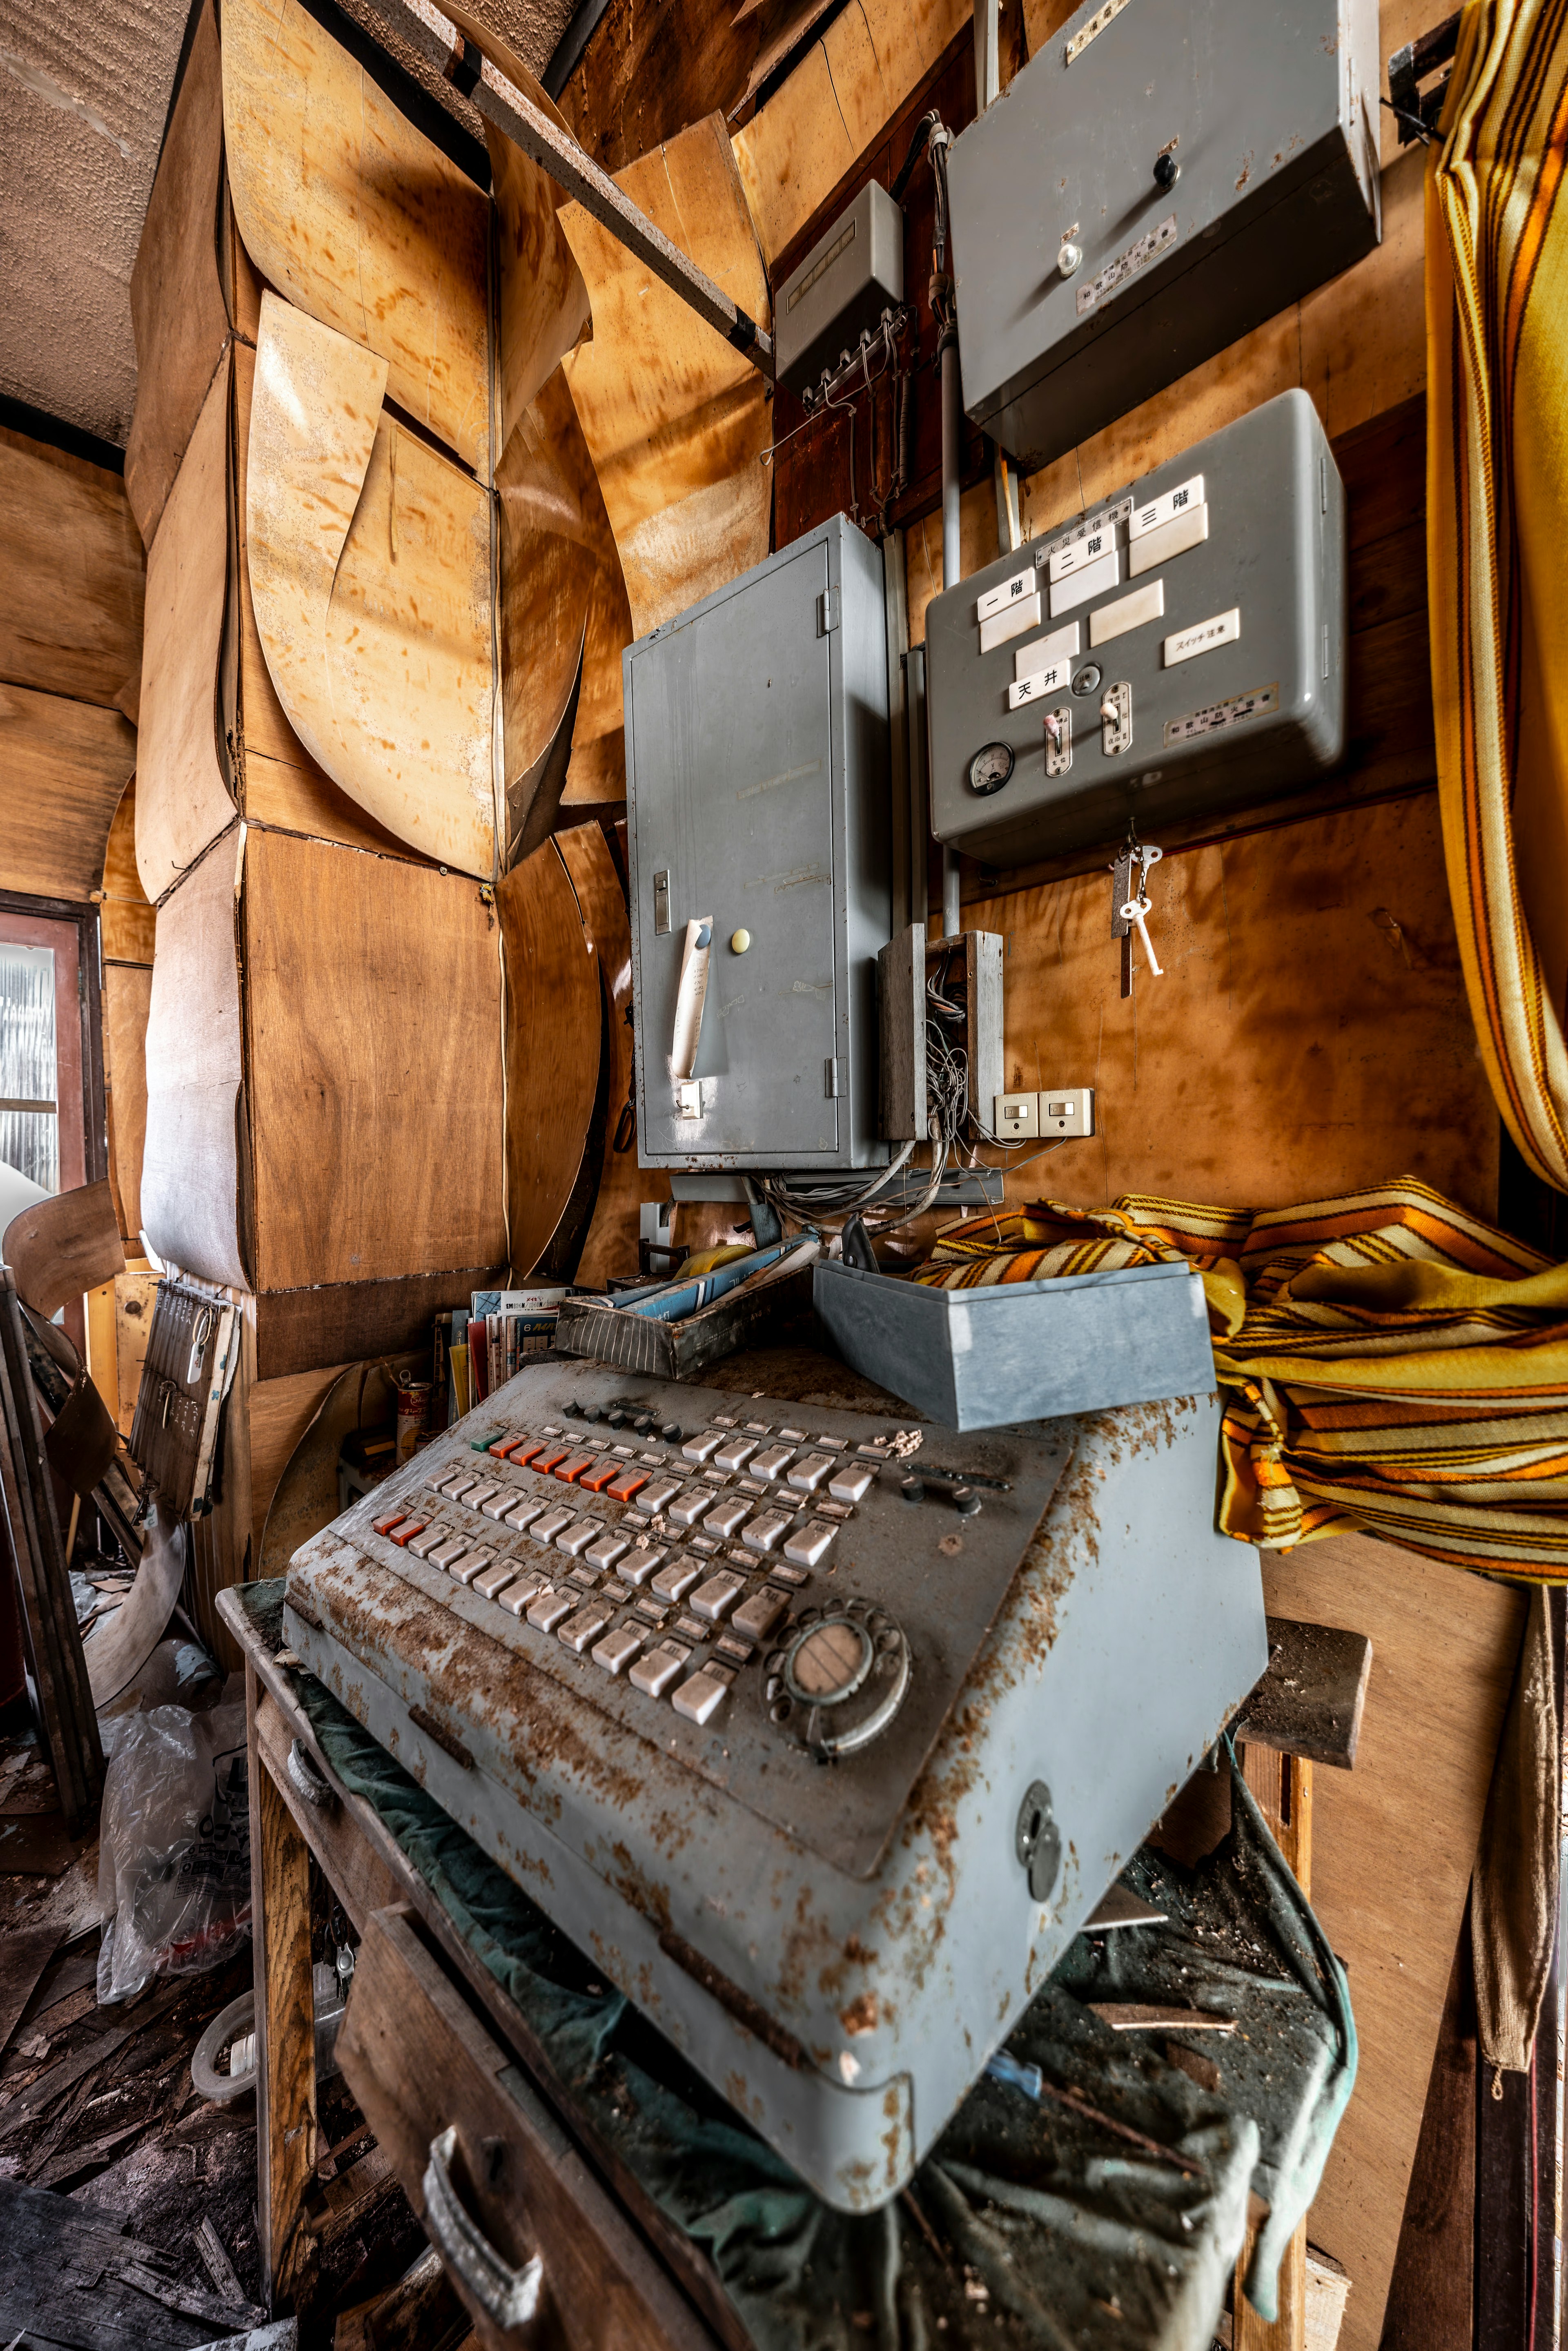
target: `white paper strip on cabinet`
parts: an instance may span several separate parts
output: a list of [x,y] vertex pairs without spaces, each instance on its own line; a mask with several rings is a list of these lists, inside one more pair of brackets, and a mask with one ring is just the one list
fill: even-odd
[[488,879],[495,859],[488,496],[479,484],[381,412],[387,364],[269,293],[263,296],[247,474],[247,541],[252,598],[267,665],[288,720],[327,775],[390,831],[433,860]]

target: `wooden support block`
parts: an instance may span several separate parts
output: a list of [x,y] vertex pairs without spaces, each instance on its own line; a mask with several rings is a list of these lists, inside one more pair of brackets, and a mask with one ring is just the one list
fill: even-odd
[[[1254,1745],[1242,1748],[1239,1758],[1244,1776],[1286,1861],[1306,1897],[1311,1898],[1313,1762],[1298,1755]],[[1278,2319],[1271,2325],[1261,2320],[1245,2295],[1244,2282],[1259,2231],[1250,2225],[1237,2270],[1234,2301],[1233,2351],[1306,2351],[1307,2273],[1306,2269],[1306,2221],[1301,2221],[1281,2262],[1278,2287]]]
[[308,1846],[262,1754],[257,1708],[271,1705],[257,1691],[254,1668],[247,1665],[247,1721],[256,1998],[258,2232],[274,2314],[291,2310],[311,2251],[304,2204],[317,2158],[317,2119]]
[[1231,1726],[1232,1737],[1248,1744],[1346,1770],[1354,1767],[1372,1659],[1372,1643],[1364,1634],[1270,1616],[1267,1625],[1270,1663]]

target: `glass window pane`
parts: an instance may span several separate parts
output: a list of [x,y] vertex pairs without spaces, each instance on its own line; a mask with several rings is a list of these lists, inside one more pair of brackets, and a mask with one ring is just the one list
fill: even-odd
[[52,1195],[58,1190],[59,1178],[57,1083],[55,1013],[55,955],[52,948],[0,944],[0,1159]]

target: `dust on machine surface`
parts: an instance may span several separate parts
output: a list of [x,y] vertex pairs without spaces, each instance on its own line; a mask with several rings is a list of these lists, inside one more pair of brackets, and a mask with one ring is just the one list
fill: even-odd
[[1213,1532],[1217,1399],[1207,1395],[977,1434],[640,1378],[592,1363],[530,1367],[299,1550],[287,1574],[287,1636],[312,1669],[828,2201],[872,2210],[899,2189],[1078,1928],[1267,1664],[1258,1554]]

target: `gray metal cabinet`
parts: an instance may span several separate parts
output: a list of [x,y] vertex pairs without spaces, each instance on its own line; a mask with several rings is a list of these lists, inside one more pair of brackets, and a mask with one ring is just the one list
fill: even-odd
[[[881,552],[841,515],[629,648],[623,653],[640,1164],[678,1169],[830,1169],[881,1164],[887,1153],[876,1132],[875,955],[891,935],[886,655]],[[685,1110],[673,1047],[689,922],[711,926],[700,1037]]]
[[970,416],[1030,469],[1047,463],[1364,255],[1379,237],[1377,0],[1087,0],[951,149],[949,170],[964,399]]

